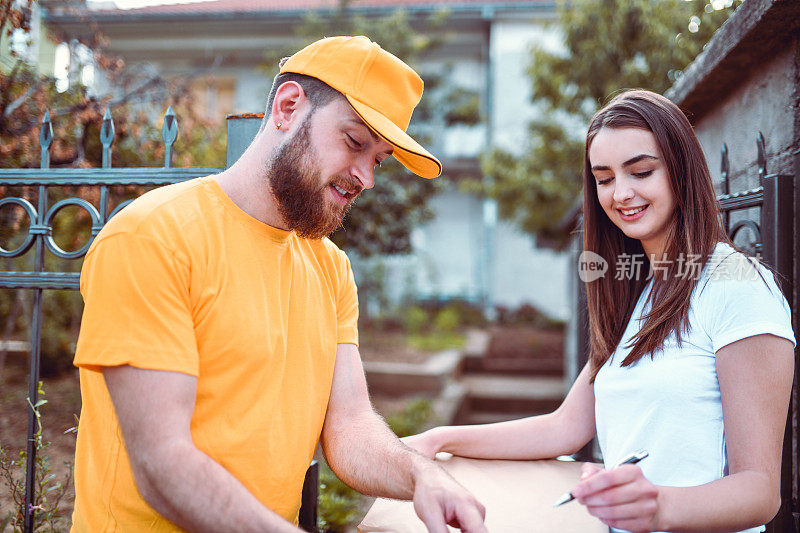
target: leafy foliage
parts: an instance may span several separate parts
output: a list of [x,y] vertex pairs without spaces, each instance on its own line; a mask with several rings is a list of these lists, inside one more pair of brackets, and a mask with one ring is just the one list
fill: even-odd
[[542,113],[530,126],[526,149],[519,155],[498,148],[484,155],[482,166],[485,174],[491,178],[472,188],[497,199],[502,217],[518,223],[523,230],[543,236],[562,246],[568,241],[570,227],[565,227],[563,219],[580,195],[583,152],[583,134],[590,118],[609,97],[626,88],[643,88],[661,93],[670,86],[742,0],[560,0],[557,25],[564,35],[564,48],[556,53],[539,46],[532,49],[527,73],[531,81],[533,101],[541,107]]

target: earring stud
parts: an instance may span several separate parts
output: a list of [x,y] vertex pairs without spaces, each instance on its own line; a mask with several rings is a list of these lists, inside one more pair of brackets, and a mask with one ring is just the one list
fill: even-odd
[[276,125],[276,129],[279,130],[281,129],[282,125],[282,123],[278,122]]

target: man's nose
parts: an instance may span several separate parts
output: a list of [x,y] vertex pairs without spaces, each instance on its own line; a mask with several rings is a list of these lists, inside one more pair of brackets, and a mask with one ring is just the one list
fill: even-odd
[[360,184],[363,189],[371,189],[374,185],[374,168],[371,164],[360,163],[351,170],[351,174]]

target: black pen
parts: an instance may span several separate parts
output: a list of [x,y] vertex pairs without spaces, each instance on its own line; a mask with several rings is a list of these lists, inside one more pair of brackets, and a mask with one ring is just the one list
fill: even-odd
[[[615,468],[625,464],[635,464],[647,457],[650,454],[644,450],[639,450],[627,456],[617,464]],[[558,507],[575,499],[572,493],[568,492],[561,496],[552,507]]]

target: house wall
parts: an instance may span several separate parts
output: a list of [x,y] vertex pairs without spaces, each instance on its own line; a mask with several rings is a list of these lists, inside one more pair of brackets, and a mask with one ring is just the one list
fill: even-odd
[[800,90],[798,86],[800,71],[798,49],[789,47],[785,49],[742,79],[740,86],[720,99],[719,104],[702,116],[695,124],[695,131],[706,155],[718,192],[722,192],[720,174],[722,144],[727,142],[730,166],[729,179],[731,192],[749,189],[758,186],[757,154],[756,137],[759,131],[764,134],[769,173],[794,174],[793,168],[798,136],[797,122],[800,118]]

